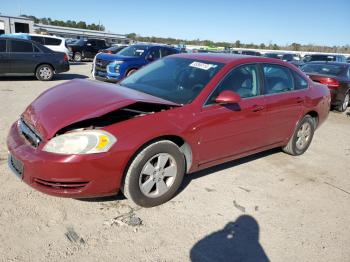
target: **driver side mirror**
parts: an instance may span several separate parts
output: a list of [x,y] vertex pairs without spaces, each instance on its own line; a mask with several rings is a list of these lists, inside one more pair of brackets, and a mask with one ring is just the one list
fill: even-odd
[[240,103],[241,99],[240,95],[232,91],[226,90],[224,90],[216,97],[215,102],[221,105],[234,104]]

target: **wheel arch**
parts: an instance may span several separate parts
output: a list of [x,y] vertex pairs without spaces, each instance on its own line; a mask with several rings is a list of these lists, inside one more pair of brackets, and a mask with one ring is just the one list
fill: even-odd
[[190,145],[182,137],[175,135],[166,135],[162,136],[156,137],[146,142],[139,147],[132,155],[128,161],[127,165],[125,167],[123,174],[123,181],[130,165],[137,155],[140,152],[145,148],[150,145],[156,142],[167,140],[172,142],[178,146],[180,150],[183,154],[185,159],[186,171],[187,172],[189,171],[193,163],[193,158],[192,149]]
[[315,129],[317,128],[319,121],[319,114],[315,111],[313,110],[308,112],[303,116],[306,117],[304,116],[309,115],[313,118],[315,125]]

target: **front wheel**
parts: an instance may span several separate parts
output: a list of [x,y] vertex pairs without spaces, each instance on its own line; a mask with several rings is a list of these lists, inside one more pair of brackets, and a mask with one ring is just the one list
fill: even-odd
[[53,76],[54,76],[54,72],[53,68],[49,65],[45,64],[41,65],[40,65],[36,70],[35,74],[38,80],[43,81],[48,81],[52,80]]
[[82,60],[82,54],[80,52],[76,52],[76,54],[75,52],[73,58],[75,62],[81,62]]
[[295,156],[303,154],[306,151],[310,145],[314,134],[315,128],[315,122],[314,120],[311,116],[307,115],[298,123],[293,135],[290,139],[287,145],[282,148],[284,152]]
[[124,182],[121,189],[126,197],[138,205],[144,207],[153,207],[164,203],[171,199],[176,193],[182,182],[185,172],[185,159],[178,146],[174,143],[167,140],[156,142],[148,146],[138,153],[129,166]]
[[350,96],[349,92],[348,91],[344,97],[344,100],[342,102],[339,106],[336,107],[337,111],[342,112],[346,111],[347,108],[349,104]]

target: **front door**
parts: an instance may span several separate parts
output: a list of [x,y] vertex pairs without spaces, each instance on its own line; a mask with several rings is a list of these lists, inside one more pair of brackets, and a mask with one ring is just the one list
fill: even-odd
[[[255,64],[247,64],[234,69],[227,75],[210,96],[199,116],[200,125],[198,126],[200,134],[200,139],[199,143],[200,151],[200,164],[204,164],[209,162],[247,153],[256,149],[266,146],[265,139],[265,120],[266,104],[264,96],[261,95],[261,81],[258,68]],[[229,105],[219,105],[215,103],[215,98],[224,90],[230,90],[239,94],[242,99],[241,103]]]
[[34,47],[31,42],[24,41],[18,40],[10,40],[10,54],[9,58],[10,64],[10,72],[13,74],[34,74],[37,63],[38,58],[37,56],[38,54],[34,52]]

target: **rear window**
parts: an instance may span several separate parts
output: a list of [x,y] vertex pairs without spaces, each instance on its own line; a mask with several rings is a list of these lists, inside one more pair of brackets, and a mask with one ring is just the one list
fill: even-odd
[[53,38],[49,38],[45,37],[45,45],[50,45],[59,46],[61,44],[62,40],[60,39]]
[[321,64],[307,64],[302,67],[302,71],[306,72],[307,73],[321,74],[326,75],[337,76],[341,74],[344,68],[343,66],[339,65]]
[[33,47],[31,43],[30,42],[26,42],[22,41],[11,40],[11,51],[14,52],[33,52]]
[[331,55],[307,55],[309,56],[305,56],[304,60],[305,62],[318,61],[336,61],[336,57]]
[[44,38],[40,36],[32,36],[30,37],[31,39],[32,40],[43,45],[44,45]]
[[0,52],[6,52],[6,40],[0,40]]

